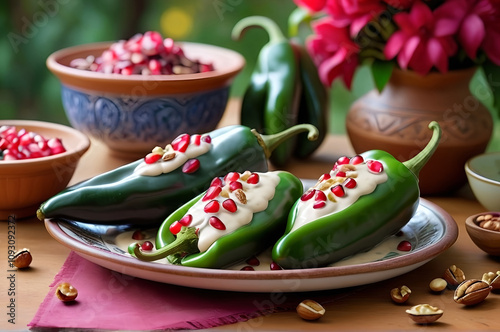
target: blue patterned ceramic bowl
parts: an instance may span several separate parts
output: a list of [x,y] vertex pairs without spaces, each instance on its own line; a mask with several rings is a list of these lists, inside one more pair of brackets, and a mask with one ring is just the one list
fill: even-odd
[[99,56],[105,48],[109,48],[110,43],[95,43],[62,49],[49,56],[46,66],[60,79],[62,86],[62,102],[71,125],[92,137],[103,142],[110,148],[112,153],[132,158],[138,158],[145,155],[156,145],[164,146],[182,133],[202,133],[214,130],[224,113],[228,99],[230,86],[234,78],[244,67],[244,58],[234,51],[210,45],[184,42],[182,46],[187,57],[213,63],[215,71],[196,74],[170,75],[133,75],[105,74],[72,68],[68,65],[72,59],[85,57],[89,55]]

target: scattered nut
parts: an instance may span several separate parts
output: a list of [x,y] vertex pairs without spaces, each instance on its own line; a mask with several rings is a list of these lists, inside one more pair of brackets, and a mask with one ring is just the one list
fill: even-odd
[[444,272],[443,279],[447,281],[448,285],[451,289],[455,289],[461,282],[465,281],[465,275],[463,271],[459,268],[454,265],[452,265]]
[[66,282],[59,284],[57,288],[55,293],[59,300],[63,301],[64,302],[70,302],[75,300],[78,294],[78,293],[77,289],[72,286],[72,285]]
[[430,289],[434,292],[442,292],[447,286],[447,281],[442,278],[436,278],[432,280],[429,285]]
[[492,288],[492,290],[495,290],[500,289],[500,271],[495,272],[497,273],[492,272],[484,273],[482,279],[484,281],[488,283]]
[[320,304],[313,300],[308,299],[303,301],[297,306],[296,310],[299,316],[304,319],[307,320],[316,320],[320,318],[325,314],[325,310]]
[[390,295],[392,300],[396,303],[402,303],[406,302],[409,298],[411,293],[411,290],[406,286],[404,285],[400,287],[402,288],[395,288],[391,290]]
[[454,295],[454,302],[468,306],[477,304],[481,302],[488,296],[490,292],[492,287],[486,282],[478,279],[472,279],[462,282],[456,289]]
[[30,249],[25,248],[18,251],[14,254],[12,262],[14,266],[20,269],[28,268],[32,261],[32,256],[29,250]]
[[428,304],[420,304],[410,308],[410,309],[406,310],[410,318],[418,324],[429,324],[434,322],[438,320],[443,314],[443,310]]

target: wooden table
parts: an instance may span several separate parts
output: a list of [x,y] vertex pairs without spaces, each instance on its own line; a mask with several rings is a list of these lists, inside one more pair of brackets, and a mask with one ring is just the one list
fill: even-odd
[[[453,302],[453,292],[448,290],[438,295],[429,292],[428,284],[434,277],[440,277],[445,269],[454,264],[463,269],[468,278],[480,278],[484,272],[500,270],[500,259],[489,257],[474,245],[465,231],[464,222],[467,216],[484,211],[474,198],[467,186],[453,196],[427,198],[451,214],[459,226],[459,236],[457,242],[448,250],[422,267],[401,276],[373,284],[351,288],[344,291],[340,299],[326,305],[326,315],[318,321],[312,322],[302,321],[294,311],[274,314],[234,325],[220,327],[219,330],[239,330],[243,331],[264,330],[294,331],[301,330],[420,330],[424,328],[444,330],[495,330],[500,328],[498,317],[500,310],[500,294],[491,294],[486,301],[475,307],[467,308]],[[1,264],[3,275],[0,279],[0,293],[2,313],[0,317],[0,330],[26,330],[26,325],[34,316],[38,307],[49,290],[48,287],[66,259],[69,250],[50,237],[42,223],[34,218],[28,218],[15,222],[15,244],[18,249],[25,247],[30,249],[33,255],[32,266],[27,270],[11,272],[7,261],[7,243],[8,225],[5,221],[0,228],[0,250],[4,255]],[[335,160],[342,155],[352,155],[352,150],[345,136],[330,136],[311,160],[291,162],[286,169],[303,178],[317,178],[319,174],[329,170]],[[127,162],[110,156],[105,147],[98,142],[92,142],[92,147],[82,159],[73,178],[72,183],[82,180],[116,167]],[[405,311],[409,306],[427,302],[444,310],[444,315],[436,324],[424,327],[414,324],[407,316]],[[390,289],[406,284],[412,291],[410,301],[403,305],[395,305],[389,298]],[[8,323],[7,307],[12,296],[8,295],[10,273],[15,275],[15,296],[16,308],[15,325]],[[229,111],[223,119],[221,125],[237,123],[238,119],[234,111]],[[232,101],[227,109],[231,110],[238,109],[237,102]]]

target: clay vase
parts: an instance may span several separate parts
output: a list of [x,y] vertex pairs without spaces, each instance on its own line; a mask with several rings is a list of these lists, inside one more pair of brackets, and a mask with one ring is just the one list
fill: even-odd
[[373,149],[385,150],[401,161],[412,159],[428,142],[432,133],[428,126],[431,121],[437,121],[443,130],[441,142],[436,152],[419,174],[421,195],[439,195],[449,193],[462,187],[467,182],[464,166],[469,158],[484,151],[491,138],[493,126],[491,113],[470,93],[469,84],[476,69],[472,68],[444,73],[432,73],[426,76],[421,76],[411,71],[394,70],[390,80],[382,92],[372,91],[358,99],[351,107],[346,118],[346,130],[351,143],[357,154]]

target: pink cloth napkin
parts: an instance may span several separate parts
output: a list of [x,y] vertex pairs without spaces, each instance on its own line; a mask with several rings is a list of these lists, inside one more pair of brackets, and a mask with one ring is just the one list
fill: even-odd
[[[125,275],[109,270],[86,260],[72,252],[50,286],[50,290],[33,319],[28,325],[32,328],[47,328],[132,330],[200,329],[235,323],[271,313],[295,308],[298,303],[306,298],[306,295],[298,293],[284,293],[279,297],[280,301],[276,301],[277,296],[270,293],[240,293],[205,290],[184,287],[154,282]],[[78,291],[77,301],[73,303],[63,303],[54,295],[55,289],[60,282],[70,282]],[[322,301],[333,300],[332,292],[321,292]]]

